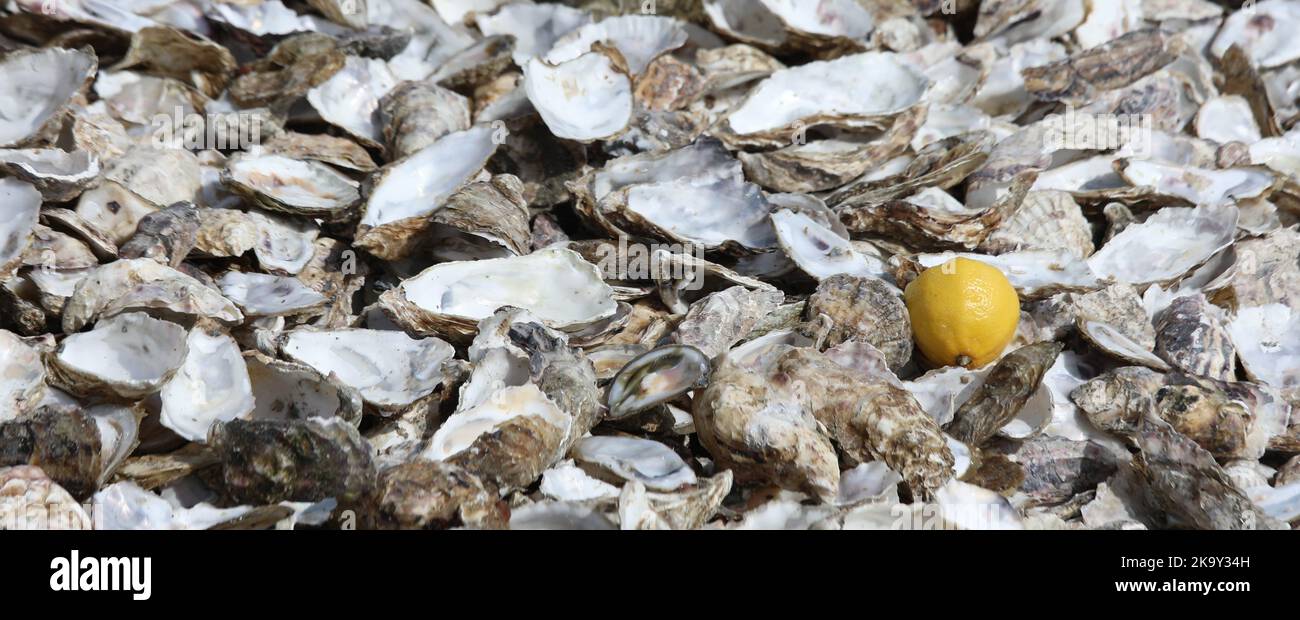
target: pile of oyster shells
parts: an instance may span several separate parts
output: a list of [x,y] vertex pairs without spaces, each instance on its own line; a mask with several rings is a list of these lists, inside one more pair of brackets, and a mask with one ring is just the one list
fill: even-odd
[[[145,528],[764,528],[1289,529],[1300,517],[1300,82],[1300,0],[602,0],[555,3],[479,0],[0,0],[0,527]],[[1002,357],[984,368],[928,368],[919,358],[901,291],[918,273],[960,255],[999,267],[1021,296],[1020,329]]]

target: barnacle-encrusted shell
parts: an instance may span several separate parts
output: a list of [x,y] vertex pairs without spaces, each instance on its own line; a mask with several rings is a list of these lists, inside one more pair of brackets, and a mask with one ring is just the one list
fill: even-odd
[[0,466],[31,465],[40,467],[46,475],[78,499],[88,497],[99,484],[104,467],[103,439],[95,419],[79,406],[45,405],[19,418],[0,423]]
[[883,353],[891,369],[898,370],[911,359],[912,351],[911,324],[907,310],[896,288],[879,279],[840,274],[823,280],[807,302],[806,317],[811,320],[823,314],[831,319],[831,328],[826,338],[826,346],[834,346],[847,341],[861,341],[869,343]]
[[454,465],[438,462],[419,461],[401,464],[383,471],[379,477],[377,494],[379,526],[403,529],[437,529],[460,526],[478,529],[504,529],[508,520],[508,513],[494,486]]
[[208,440],[221,461],[222,478],[227,492],[237,501],[256,503],[277,503],[283,501],[318,501],[333,497],[343,506],[354,505],[372,493],[377,475],[368,444],[351,425],[340,419],[307,418],[303,420],[235,420],[215,425]]

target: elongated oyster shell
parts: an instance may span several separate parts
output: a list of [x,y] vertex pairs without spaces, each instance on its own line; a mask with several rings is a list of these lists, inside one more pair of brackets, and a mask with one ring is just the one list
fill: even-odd
[[1228,475],[1209,453],[1172,428],[1148,423],[1138,434],[1139,452],[1135,461],[1160,507],[1187,526],[1202,529],[1287,529],[1285,525],[1266,515],[1238,490]]
[[[497,147],[491,127],[476,127],[465,131],[450,133],[414,154],[380,169],[368,182],[365,207],[358,230],[356,245],[383,258],[399,258],[397,254],[388,250],[388,246],[401,246],[403,241],[426,230],[429,225],[427,217],[479,172]],[[456,165],[443,165],[450,160]]]
[[958,440],[975,447],[979,446],[1014,418],[1039,387],[1046,372],[1054,363],[1062,348],[1058,343],[1048,342],[1029,345],[1016,350],[999,360],[970,398],[957,409],[953,423],[947,429],[948,433]]
[[626,481],[642,484],[647,488],[658,491],[674,491],[686,485],[693,485],[697,480],[696,475],[682,458],[666,445],[652,440],[628,437],[606,436],[597,436],[584,439],[575,445],[572,452],[573,458],[597,477],[619,482]]
[[736,145],[779,146],[791,144],[803,128],[823,124],[851,127],[878,125],[919,101],[929,86],[927,79],[889,53],[867,52],[829,61],[821,61],[778,71],[755,87],[745,102],[729,114],[720,137]]
[[20,180],[30,183],[38,189],[45,200],[56,202],[72,200],[93,183],[100,173],[100,161],[96,155],[83,150],[69,152],[57,149],[0,149],[0,170]]
[[243,315],[235,305],[214,289],[183,273],[147,258],[121,260],[98,267],[78,283],[77,287],[65,305],[62,320],[65,333],[73,333],[102,316],[115,311],[158,308],[181,314],[207,317],[229,324],[242,323]]
[[221,460],[222,478],[227,492],[239,502],[272,503],[284,501],[319,501],[332,497],[342,506],[355,505],[373,493],[377,475],[369,447],[354,427],[340,419],[307,418],[303,420],[274,421],[237,419],[214,426],[208,440]]
[[612,316],[617,309],[610,287],[604,283],[595,267],[570,250],[552,248],[519,257],[448,263],[433,266],[380,297],[384,309],[393,319],[417,333],[445,334],[450,337],[463,337],[473,333],[479,321],[506,304],[526,308],[551,326],[563,329],[578,328]]
[[[1177,278],[1203,262],[1232,242],[1237,220],[1237,209],[1232,206],[1205,206],[1193,208],[1172,207],[1161,210],[1144,222],[1127,227],[1091,256],[1086,263],[1098,276],[1135,284],[1144,284]],[[1160,248],[1161,252],[1152,252],[1153,248]]]
[[245,317],[255,317],[305,314],[319,309],[328,302],[327,298],[294,277],[232,271],[222,276],[217,282],[223,294],[242,309]]
[[303,161],[280,155],[246,156],[231,158],[222,178],[229,187],[252,202],[267,209],[299,215],[337,219],[344,218],[360,198],[356,183],[324,164],[312,161]]
[[670,400],[695,387],[701,387],[710,370],[708,358],[699,350],[687,345],[668,345],[650,351],[630,361],[614,378],[609,388],[607,403],[610,419],[622,418]]

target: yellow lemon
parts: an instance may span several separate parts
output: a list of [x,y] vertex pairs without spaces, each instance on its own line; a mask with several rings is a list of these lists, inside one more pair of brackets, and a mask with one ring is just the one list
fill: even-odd
[[996,268],[975,260],[958,258],[926,270],[906,287],[904,294],[917,346],[928,361],[937,365],[961,365],[970,368],[980,367],[995,359],[1013,338],[1017,328],[1020,310],[1018,296],[1006,277]]

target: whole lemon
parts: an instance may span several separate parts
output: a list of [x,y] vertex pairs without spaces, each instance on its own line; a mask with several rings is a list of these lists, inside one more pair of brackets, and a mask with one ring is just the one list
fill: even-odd
[[917,346],[928,361],[936,365],[959,365],[974,369],[995,360],[1014,336],[1018,325],[1020,308],[1017,294],[1005,276],[996,268],[978,261],[964,258],[957,258],[926,270],[906,287],[904,294]]

